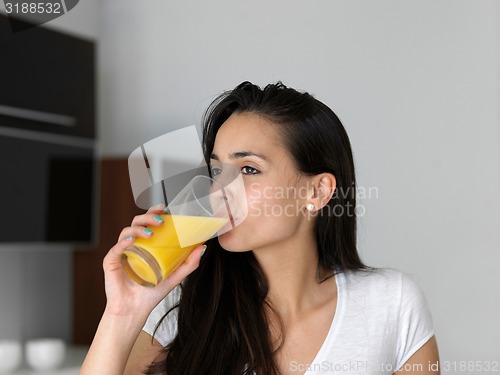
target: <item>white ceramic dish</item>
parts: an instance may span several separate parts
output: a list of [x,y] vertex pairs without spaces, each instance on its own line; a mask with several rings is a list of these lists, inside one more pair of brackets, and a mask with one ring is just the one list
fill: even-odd
[[50,338],[45,338],[43,339],[36,339],[27,341],[25,346],[26,356],[26,361],[31,368],[37,371],[55,370],[61,366],[65,359],[66,353],[66,344],[62,339]]
[[22,361],[22,354],[23,354],[21,342],[14,340],[0,340],[0,374],[9,373],[17,369],[20,365]]

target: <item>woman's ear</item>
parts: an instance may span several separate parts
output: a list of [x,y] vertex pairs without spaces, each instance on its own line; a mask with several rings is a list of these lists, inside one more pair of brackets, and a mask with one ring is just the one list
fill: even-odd
[[324,173],[317,176],[314,181],[314,197],[312,198],[310,203],[313,203],[315,207],[315,210],[318,210],[325,206],[333,196],[336,186],[336,179],[334,175],[330,173]]

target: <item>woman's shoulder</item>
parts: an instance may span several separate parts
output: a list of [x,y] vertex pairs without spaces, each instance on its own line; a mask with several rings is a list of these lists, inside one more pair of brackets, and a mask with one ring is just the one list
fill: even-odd
[[[394,362],[398,368],[435,333],[431,311],[423,291],[418,284],[418,278],[414,275],[390,268],[378,268],[373,270],[361,271],[351,271],[345,272],[345,287],[349,316],[362,316],[365,322],[371,322],[370,326],[372,331],[380,330],[380,336],[387,342],[386,337],[388,331],[395,341],[396,355]],[[379,323],[385,321],[385,325]]]
[[347,284],[348,284],[352,287],[370,288],[371,289],[378,290],[379,288],[388,289],[400,288],[405,284],[415,284],[414,276],[393,268],[383,267],[385,268],[370,268],[358,270],[349,270],[341,272]]
[[405,301],[414,301],[415,304],[425,303],[423,293],[416,280],[416,276],[391,268],[370,268],[365,270],[347,271],[342,272],[343,276],[341,278],[345,284],[344,287],[348,295],[354,298],[358,296],[367,302],[372,301],[378,305],[383,301],[387,302],[391,305],[399,305]]
[[416,276],[408,274],[396,269],[388,268],[373,268],[373,269],[354,271],[348,271],[342,272],[343,276],[341,278],[344,284],[341,288],[344,292],[349,305],[358,308],[362,308],[366,313],[369,310],[374,314],[397,316],[397,319],[408,319],[413,316],[421,316],[426,320],[431,321],[428,303],[422,289],[418,285]]

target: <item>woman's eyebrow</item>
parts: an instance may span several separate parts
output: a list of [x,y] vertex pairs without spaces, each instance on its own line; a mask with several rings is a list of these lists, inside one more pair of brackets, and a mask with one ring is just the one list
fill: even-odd
[[[234,159],[246,157],[257,157],[263,160],[268,161],[270,160],[265,156],[261,154],[255,153],[251,151],[239,151],[228,155],[230,159]],[[213,153],[212,153],[210,157],[210,158],[218,161],[220,160],[217,154]]]

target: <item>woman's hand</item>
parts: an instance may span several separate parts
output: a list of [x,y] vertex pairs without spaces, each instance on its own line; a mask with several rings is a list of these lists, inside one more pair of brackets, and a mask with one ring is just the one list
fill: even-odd
[[126,248],[132,245],[137,237],[147,238],[152,236],[143,230],[147,227],[158,227],[166,224],[155,219],[156,216],[162,213],[165,207],[162,205],[151,207],[145,214],[136,216],[133,220],[131,226],[123,229],[115,246],[112,247],[104,259],[103,264],[105,275],[105,286],[107,301],[106,312],[113,315],[133,315],[140,320],[145,320],[156,305],[176,286],[186,277],[198,267],[204,248],[203,244],[195,248],[186,261],[182,264],[164,280],[155,287],[144,287],[133,281],[126,273],[121,262],[122,255]]
[[100,322],[92,344],[81,368],[79,374],[84,375],[104,374],[111,375],[123,375],[129,356],[135,341],[153,308],[176,286],[187,276],[197,268],[204,249],[202,245],[195,248],[186,261],[154,288],[141,286],[130,279],[122,266],[121,257],[126,248],[133,244],[135,238],[142,237],[146,238],[150,236],[144,230],[146,226],[158,226],[166,224],[155,220],[155,216],[163,212],[165,206],[157,206],[148,210],[146,214],[136,216],[133,220],[131,227],[125,228],[122,232],[116,245],[112,247],[104,259],[103,264],[105,275],[105,287],[107,299],[106,308]]

